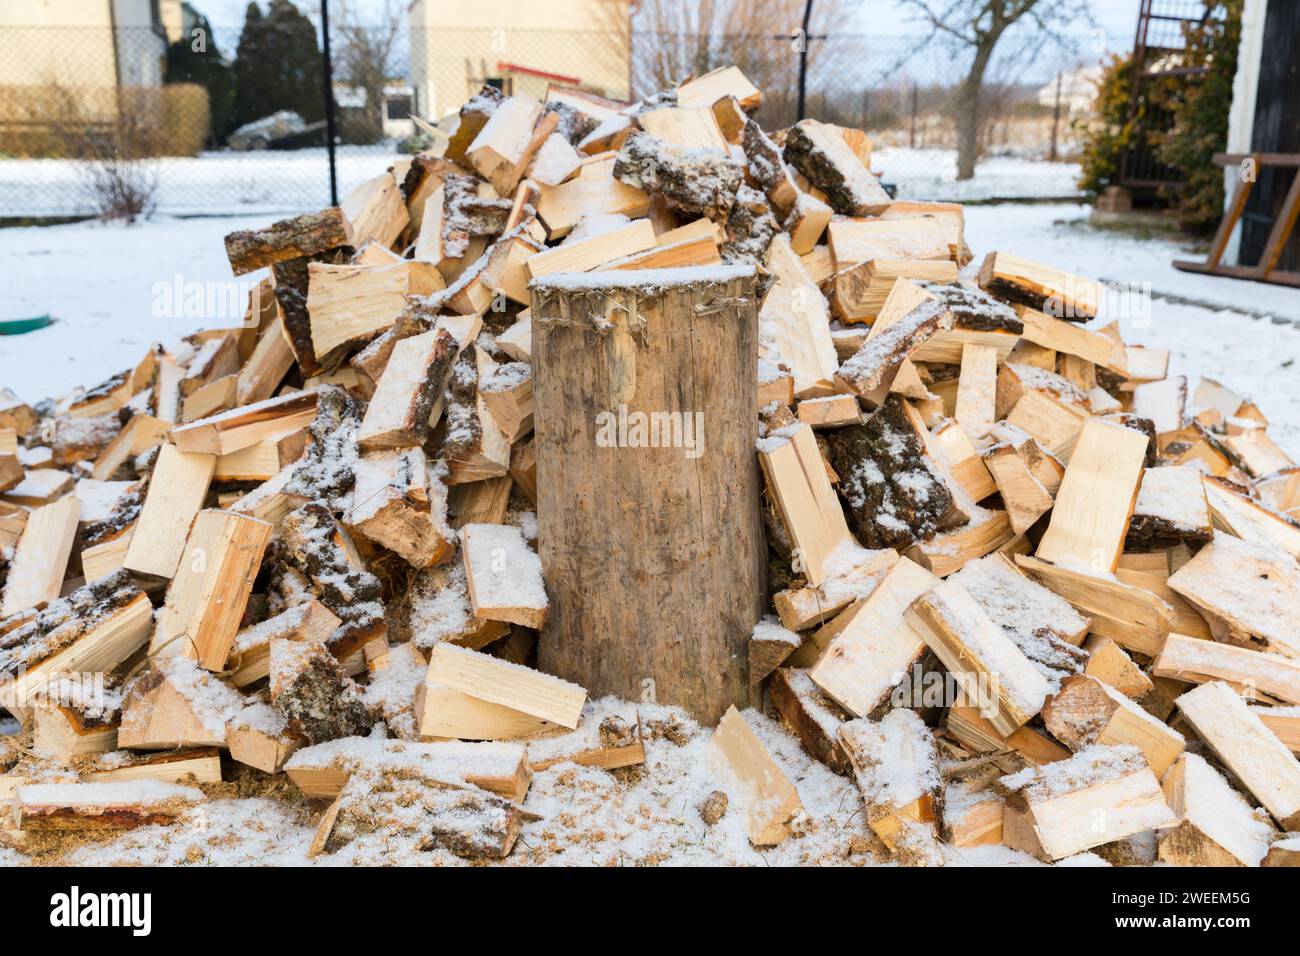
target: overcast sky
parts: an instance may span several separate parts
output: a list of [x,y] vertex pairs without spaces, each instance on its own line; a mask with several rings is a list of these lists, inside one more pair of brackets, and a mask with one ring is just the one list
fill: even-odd
[[[1133,38],[1139,0],[1094,0],[1091,4],[1093,15],[1098,24],[1107,34],[1107,47],[1113,50],[1130,46]],[[901,21],[892,0],[861,0],[852,29],[870,33],[898,33],[919,32],[920,26]],[[207,16],[216,27],[236,27],[242,24],[247,0],[191,0],[194,6]],[[381,10],[384,5],[383,0],[351,0],[358,10]],[[318,3],[310,0],[295,0],[303,10],[312,11],[318,8]],[[545,0],[524,0],[528,2],[545,3]]]
[[[836,28],[857,36],[873,54],[859,64],[862,84],[875,87],[903,75],[918,82],[952,82],[955,75],[952,48],[937,43],[919,52],[910,52],[912,45],[900,37],[926,35],[925,25],[892,0],[842,0],[854,9]],[[1044,84],[1059,72],[1100,62],[1104,54],[1131,49],[1139,0],[1091,0],[1092,25],[1082,20],[1068,30],[1072,40],[1067,50],[1045,47],[1036,56],[1026,57],[1014,34],[1005,38],[989,78],[1002,82]],[[217,29],[218,43],[227,55],[233,55],[248,0],[190,0]],[[361,17],[369,16],[379,23],[387,0],[348,0]],[[318,19],[319,0],[294,0],[314,20]],[[404,70],[406,49],[398,49],[393,67]],[[839,84],[855,82],[838,67],[834,74]],[[343,3],[331,0],[334,16]],[[403,12],[409,0],[398,0]],[[543,4],[547,0],[523,0]]]

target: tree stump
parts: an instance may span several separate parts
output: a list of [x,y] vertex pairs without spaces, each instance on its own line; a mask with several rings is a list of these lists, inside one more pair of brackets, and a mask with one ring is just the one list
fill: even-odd
[[540,668],[585,686],[593,698],[606,694],[683,706],[705,723],[715,723],[731,704],[748,704],[747,643],[764,605],[764,559],[756,437],[757,318],[754,271],[748,266],[551,275],[533,283],[532,315],[539,550],[552,611],[539,643]]

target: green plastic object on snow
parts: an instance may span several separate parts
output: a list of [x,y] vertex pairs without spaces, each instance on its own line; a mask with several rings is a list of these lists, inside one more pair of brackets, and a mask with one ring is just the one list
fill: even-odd
[[0,335],[17,335],[26,333],[46,327],[52,324],[54,320],[48,315],[36,316],[38,317],[15,319],[0,319]]

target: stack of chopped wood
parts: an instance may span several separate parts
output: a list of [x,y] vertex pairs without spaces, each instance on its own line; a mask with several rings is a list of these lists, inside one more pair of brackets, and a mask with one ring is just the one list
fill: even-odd
[[[487,89],[467,103],[450,138],[355,189],[340,206],[225,239],[234,274],[262,273],[242,327],[203,331],[97,386],[33,406],[0,394],[0,704],[22,727],[0,740],[0,794],[11,807],[0,840],[21,845],[31,831],[108,830],[183,820],[223,778],[282,774],[323,811],[312,853],[330,853],[376,828],[473,858],[504,858],[535,814],[525,807],[532,774],[563,761],[615,770],[646,760],[639,720],[590,725],[587,693],[679,705],[712,726],[719,790],[699,810],[707,825],[736,812],[756,846],[800,838],[805,817],[799,791],[739,707],[768,705],[815,759],[857,783],[880,854],[913,864],[942,863],[951,849],[998,843],[1053,861],[1094,849],[1113,859],[1137,859],[1154,831],[1160,860],[1176,864],[1296,865],[1300,805],[1300,472],[1271,440],[1261,410],[1223,385],[1167,376],[1167,353],[1124,343],[1102,316],[1102,285],[1001,250],[974,264],[958,204],[893,200],[871,172],[871,141],[861,132],[811,120],[770,133],[753,121],[762,96],[732,67],[628,105],[555,88],[544,102]],[[642,410],[700,417],[680,451],[634,437],[627,421]]]

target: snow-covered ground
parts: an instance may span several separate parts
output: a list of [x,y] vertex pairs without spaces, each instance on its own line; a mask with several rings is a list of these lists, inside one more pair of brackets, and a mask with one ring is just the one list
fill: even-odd
[[[196,157],[167,157],[152,165],[157,179],[156,212],[169,215],[196,215],[258,213],[295,214],[321,208],[329,203],[328,157],[324,148],[292,151],[238,152],[208,152]],[[89,214],[95,212],[84,191],[74,163],[64,160],[0,159],[0,217],[57,217]],[[378,145],[373,147],[344,146],[337,150],[338,187],[341,196],[361,182],[384,171],[400,157],[392,148]]]
[[1078,180],[1081,170],[1076,163],[1054,163],[1014,157],[989,157],[978,164],[975,178],[959,182],[956,178],[956,150],[934,149],[884,148],[873,152],[871,165],[884,182],[898,185],[897,198],[971,202],[1001,199],[1066,199],[1079,195]]
[[[200,328],[236,325],[241,317],[227,310],[154,309],[168,287],[198,281],[207,291],[232,281],[221,239],[230,231],[264,224],[268,217],[260,216],[199,219],[160,218],[132,227],[91,223],[0,230],[0,258],[5,279],[0,288],[0,319],[51,313],[58,321],[52,327],[23,336],[0,338],[0,383],[30,400],[61,394],[79,385],[90,386],[135,363],[151,342],[171,339]],[[1143,239],[1087,226],[1087,207],[1074,204],[967,206],[967,238],[978,259],[992,249],[1004,249],[1088,275],[1120,283],[1149,284],[1153,298],[1148,315],[1120,317],[1126,340],[1171,349],[1174,374],[1207,375],[1255,398],[1273,423],[1273,434],[1285,447],[1300,453],[1300,327],[1300,289],[1177,272],[1169,263],[1191,253],[1165,238]]]
[[[156,212],[167,215],[294,214],[314,210],[328,203],[328,164],[324,148],[281,152],[209,152],[194,158],[166,158],[156,162]],[[873,166],[887,182],[897,184],[899,197],[970,201],[1003,198],[1068,198],[1077,194],[1078,165],[995,156],[980,163],[975,180],[956,182],[956,154],[954,150],[887,148],[873,153]],[[63,160],[32,160],[0,159],[0,217],[61,217],[94,213],[94,209],[82,187],[73,163]],[[400,156],[388,146],[340,148],[337,155],[339,195],[390,166]]]

